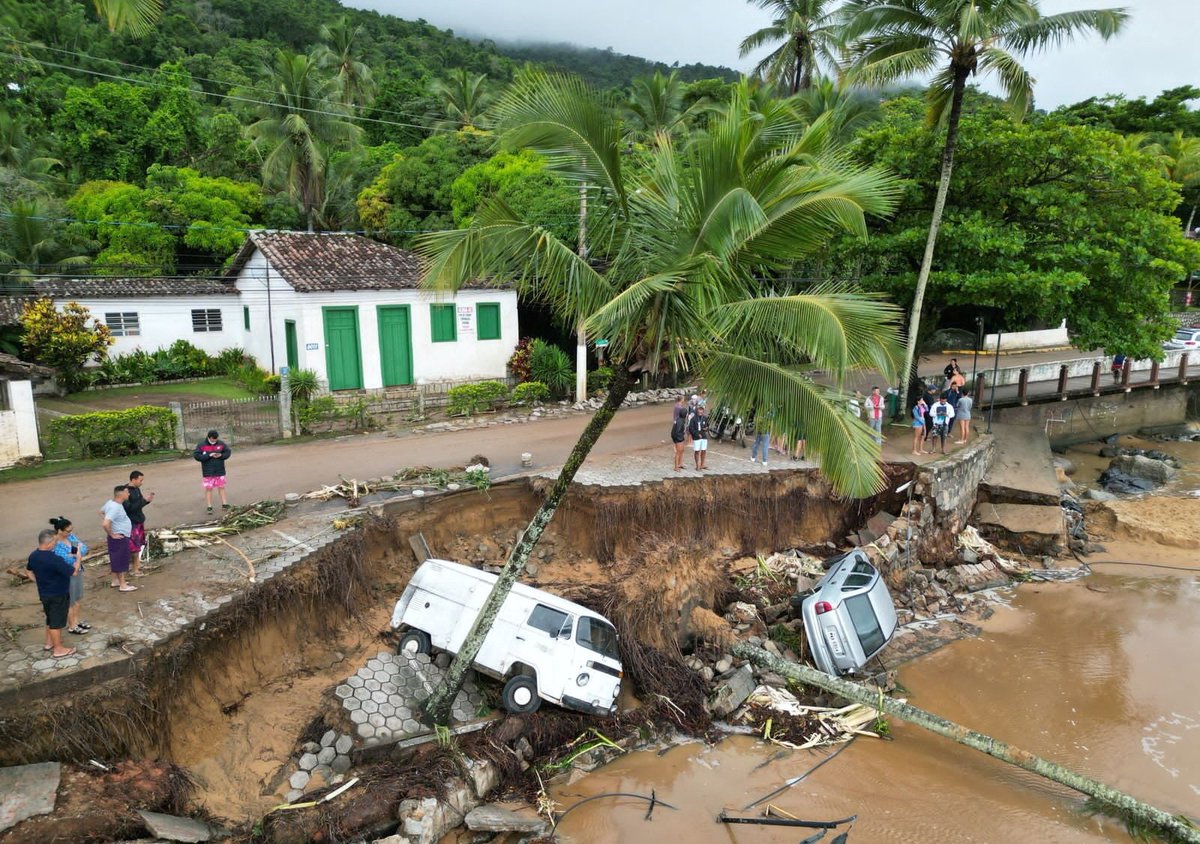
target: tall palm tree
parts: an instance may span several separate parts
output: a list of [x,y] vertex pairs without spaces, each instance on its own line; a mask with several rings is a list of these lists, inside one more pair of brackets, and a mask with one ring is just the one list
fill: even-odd
[[53,266],[74,267],[86,266],[91,260],[87,256],[75,255],[60,238],[61,230],[53,219],[50,208],[39,199],[18,199],[11,202],[0,214],[0,261],[7,265],[5,276],[22,283],[28,283],[41,272]]
[[512,551],[498,581],[443,683],[426,704],[426,715],[441,723],[497,612],[589,452],[627,394],[638,371],[686,370],[702,377],[714,400],[760,411],[760,419],[784,436],[802,429],[835,491],[862,496],[882,488],[879,450],[867,426],[845,413],[842,391],[814,383],[799,367],[817,367],[839,379],[859,367],[893,371],[899,356],[897,309],[868,295],[830,287],[787,296],[765,293],[761,275],[786,269],[842,230],[866,236],[865,215],[888,213],[897,199],[896,179],[877,169],[852,165],[845,156],[806,136],[804,125],[785,104],[752,113],[749,85],[736,86],[728,110],[716,116],[704,134],[681,146],[664,134],[642,154],[626,157],[616,105],[576,78],[524,71],[502,97],[495,109],[505,147],[536,149],[562,176],[589,185],[589,251],[586,258],[545,228],[520,219],[500,200],[480,208],[469,228],[426,235],[418,243],[427,261],[425,287],[444,292],[481,278],[514,283],[523,294],[548,303],[564,325],[584,324],[589,335],[608,338],[614,377],[605,400],[573,448],[553,488]]
[[1197,190],[1200,186],[1200,139],[1183,136],[1182,130],[1176,130],[1166,143],[1160,146],[1165,174],[1174,182],[1180,185],[1186,200],[1189,196],[1192,201],[1190,213],[1184,228],[1186,232],[1191,232],[1197,210]]
[[361,107],[369,105],[374,98],[375,84],[370,67],[359,59],[357,40],[362,31],[362,26],[352,26],[345,16],[332,24],[323,25],[320,30],[320,37],[323,42],[315,51],[320,67],[334,70],[342,104]]
[[1022,118],[1032,102],[1034,80],[1020,63],[1023,56],[1062,44],[1076,35],[1093,31],[1106,40],[1115,34],[1129,17],[1122,9],[1075,11],[1046,16],[1040,13],[1037,0],[850,0],[844,8],[844,37],[853,60],[850,79],[880,86],[914,75],[934,74],[927,92],[930,123],[946,122],[946,137],[941,156],[941,170],[926,246],[916,285],[911,310],[901,388],[911,383],[923,303],[951,177],[965,88],[971,77],[991,74],[997,79],[1015,118]]
[[92,0],[98,14],[105,22],[112,33],[124,32],[134,36],[141,36],[147,34],[162,14],[162,0]]
[[305,217],[310,231],[316,228],[325,199],[326,158],[331,150],[355,146],[361,135],[361,129],[347,119],[347,110],[338,97],[336,81],[322,74],[316,62],[308,55],[278,50],[273,68],[266,70],[272,92],[260,110],[260,118],[245,130],[262,159],[262,173],[264,185],[283,189],[296,201]]
[[685,128],[693,117],[705,108],[704,101],[699,101],[687,108],[682,107],[686,85],[675,70],[665,77],[659,70],[652,76],[635,78],[627,106],[629,127],[641,137],[652,139],[661,133],[673,134]]
[[463,67],[450,72],[446,78],[434,80],[430,85],[430,92],[438,100],[440,112],[431,118],[434,125],[446,128],[480,127],[486,121],[485,114],[496,100],[496,95],[486,74],[474,74]]
[[772,23],[744,38],[740,45],[740,56],[745,57],[766,45],[780,42],[778,46],[755,66],[753,73],[794,94],[809,88],[820,63],[831,69],[837,68],[840,48],[840,24],[836,8],[836,0],[748,0],[775,15]]
[[45,154],[41,134],[31,136],[25,122],[21,117],[10,114],[7,109],[0,108],[0,165],[12,168],[23,176],[32,180],[45,180],[49,178],[52,170],[62,165],[59,160]]

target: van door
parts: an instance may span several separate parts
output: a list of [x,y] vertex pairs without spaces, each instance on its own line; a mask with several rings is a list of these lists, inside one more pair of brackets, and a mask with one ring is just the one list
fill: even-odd
[[516,630],[514,646],[514,657],[532,666],[537,671],[539,696],[557,702],[561,700],[567,675],[574,661],[571,637],[574,630],[574,616],[538,602],[533,608],[524,624]]

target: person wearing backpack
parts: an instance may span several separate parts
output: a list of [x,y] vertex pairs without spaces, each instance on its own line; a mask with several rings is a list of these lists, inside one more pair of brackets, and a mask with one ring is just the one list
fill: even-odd
[[694,459],[696,470],[701,471],[706,469],[706,460],[709,425],[704,406],[698,404],[689,424],[689,433],[693,442]]
[[682,471],[684,445],[687,437],[688,410],[681,395],[675,403],[673,414],[673,420],[670,435],[674,448],[675,455],[674,460],[674,471]]

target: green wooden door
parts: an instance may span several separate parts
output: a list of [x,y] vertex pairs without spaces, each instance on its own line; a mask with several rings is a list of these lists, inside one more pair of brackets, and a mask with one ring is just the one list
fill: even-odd
[[363,384],[357,307],[325,307],[323,309],[327,372],[330,390],[361,389]]
[[298,357],[298,344],[296,326],[295,320],[285,320],[285,327],[286,359],[289,370],[293,372],[299,368]]
[[381,306],[377,308],[381,365],[383,387],[412,384],[412,354],[409,306]]

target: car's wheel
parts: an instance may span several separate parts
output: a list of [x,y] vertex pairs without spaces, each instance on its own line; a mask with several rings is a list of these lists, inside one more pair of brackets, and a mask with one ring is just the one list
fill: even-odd
[[431,651],[431,641],[428,634],[420,630],[410,629],[402,636],[397,648],[397,653],[410,656],[421,654],[429,655]]
[[537,711],[540,706],[541,700],[537,692],[536,678],[525,675],[516,675],[507,682],[503,691],[503,706],[508,712],[516,714],[525,714]]

